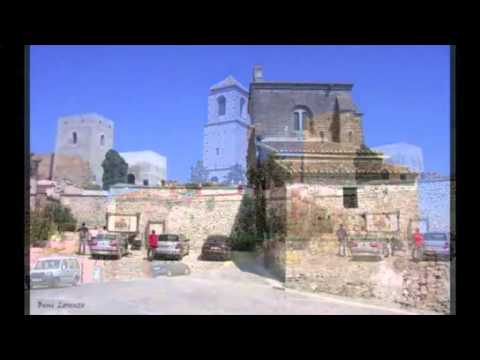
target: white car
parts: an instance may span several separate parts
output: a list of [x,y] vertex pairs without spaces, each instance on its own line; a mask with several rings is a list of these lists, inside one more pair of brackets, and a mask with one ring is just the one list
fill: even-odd
[[40,258],[30,272],[30,287],[32,288],[40,286],[55,287],[66,284],[75,286],[80,282],[81,276],[81,272],[80,265],[76,257],[62,256],[50,256],[46,257]]

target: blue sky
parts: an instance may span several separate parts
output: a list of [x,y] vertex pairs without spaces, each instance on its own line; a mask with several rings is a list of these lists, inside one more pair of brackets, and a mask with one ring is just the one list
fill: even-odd
[[55,143],[56,121],[60,116],[84,113],[99,113],[115,122],[114,148],[119,151],[153,150],[167,157],[169,180],[188,181],[191,167],[202,156],[203,128],[207,121],[207,99],[209,87],[231,74],[248,88],[254,64],[263,64],[265,80],[279,81],[350,82],[354,84],[353,97],[363,115],[365,142],[371,147],[391,143],[404,142],[420,146],[423,150],[425,170],[448,174],[450,168],[450,51],[447,46],[254,46],[32,46],[30,54],[30,123],[31,151],[38,153],[53,152]]

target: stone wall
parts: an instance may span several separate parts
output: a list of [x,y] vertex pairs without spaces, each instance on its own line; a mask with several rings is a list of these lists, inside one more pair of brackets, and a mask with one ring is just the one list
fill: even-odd
[[67,155],[59,154],[54,157],[53,179],[57,181],[66,180],[70,181],[75,184],[82,187],[88,185],[92,179],[92,175],[89,163],[77,155]]
[[[418,217],[417,186],[412,184],[371,184],[357,185],[358,203],[358,208],[345,208],[343,201],[343,186],[322,184],[292,184],[287,186],[285,190],[278,188],[267,191],[267,214],[271,219],[271,214],[276,213],[282,218],[286,225],[285,235],[289,238],[308,240],[315,237],[334,233],[340,224],[344,224],[349,232],[359,232],[363,226],[395,230],[393,226],[397,223],[395,212],[399,212],[400,237],[407,240],[411,219]],[[369,214],[374,213],[379,215],[363,217],[365,213]]]
[[109,207],[109,211],[121,214],[129,214],[140,213],[140,237],[145,241],[148,222],[165,222],[165,232],[181,233],[190,239],[192,250],[198,250],[209,235],[216,234],[230,236],[234,227],[240,221],[239,214],[241,213],[242,201],[244,197],[252,195],[250,190],[239,190],[235,188],[226,188],[195,190],[188,189],[144,188],[115,195]]
[[107,196],[92,195],[74,194],[68,195],[63,193],[60,198],[61,203],[71,209],[72,213],[77,220],[78,225],[85,221],[87,226],[102,226],[106,225],[106,218],[107,206],[109,201]]
[[[411,228],[410,221],[418,217],[417,188],[415,183],[404,184],[394,183],[357,185],[358,197],[358,208],[345,208],[343,201],[343,186],[336,184],[296,184],[266,190],[266,211],[272,239],[265,249],[268,267],[282,271],[286,286],[297,287],[308,290],[317,290],[347,296],[374,297],[392,302],[402,297],[402,275],[381,264],[369,264],[365,266],[355,263],[339,263],[336,254],[338,245],[335,232],[341,222],[351,234],[360,231],[365,225],[368,229],[395,230],[398,222],[400,226],[399,237],[405,241]],[[365,213],[374,215],[361,216]]]
[[51,180],[53,171],[53,163],[52,165],[53,154],[37,154],[33,156],[31,160],[38,160],[39,162],[37,172],[38,180],[47,179],[47,180]]

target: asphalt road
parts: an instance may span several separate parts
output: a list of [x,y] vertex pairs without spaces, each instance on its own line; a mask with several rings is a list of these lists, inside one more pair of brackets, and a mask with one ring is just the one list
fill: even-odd
[[309,314],[340,315],[344,314],[393,315],[420,314],[398,308],[374,305],[333,296],[304,293],[282,288],[280,284],[271,278],[250,272],[242,271],[234,265],[228,263],[220,269],[213,272],[172,277],[161,277],[131,281],[83,284],[77,287],[68,287],[53,289],[37,289],[30,291],[30,314],[77,314],[81,315],[106,314],[158,315],[169,314],[259,314],[268,315]]

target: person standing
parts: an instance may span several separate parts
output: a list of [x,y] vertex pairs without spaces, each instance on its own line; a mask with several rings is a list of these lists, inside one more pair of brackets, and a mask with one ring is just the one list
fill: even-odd
[[413,260],[417,261],[422,259],[423,257],[423,247],[424,239],[422,234],[420,233],[420,229],[416,227],[414,235],[413,236],[413,243],[412,256]]
[[148,248],[147,257],[149,260],[154,258],[158,242],[157,235],[155,234],[155,230],[152,230],[152,232],[149,236],[148,239],[148,243],[149,247]]
[[347,238],[348,234],[345,228],[344,228],[343,224],[340,224],[339,228],[336,233],[338,241],[339,241],[339,256],[346,256],[347,250]]
[[78,231],[79,233],[79,250],[78,252],[80,255],[84,255],[85,253],[86,244],[88,240],[89,234],[89,230],[86,226],[85,223],[82,223],[82,225],[79,229]]

